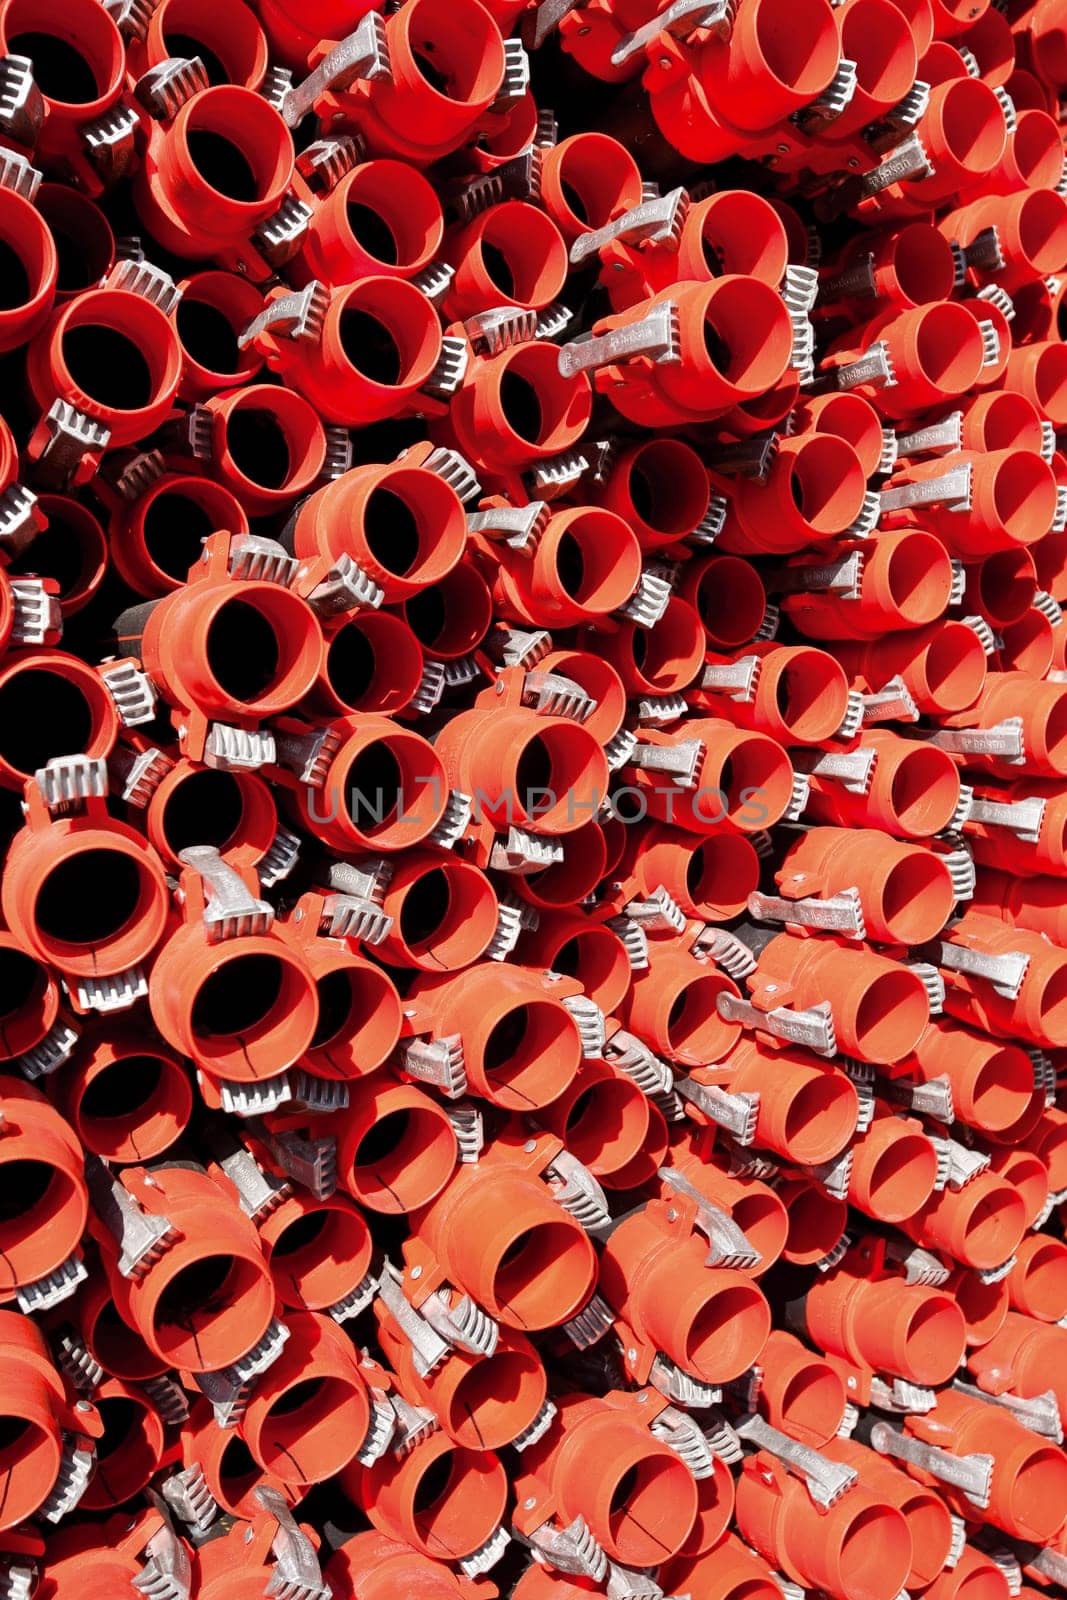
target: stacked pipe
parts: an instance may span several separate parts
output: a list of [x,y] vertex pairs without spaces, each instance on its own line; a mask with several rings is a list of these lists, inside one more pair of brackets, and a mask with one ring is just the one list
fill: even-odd
[[1067,1090],[1067,212],[1065,0],[541,0],[405,0],[376,9],[324,0],[0,0],[0,1434],[0,1600],[328,1599],[699,1600],[1004,1600],[1067,1584]]

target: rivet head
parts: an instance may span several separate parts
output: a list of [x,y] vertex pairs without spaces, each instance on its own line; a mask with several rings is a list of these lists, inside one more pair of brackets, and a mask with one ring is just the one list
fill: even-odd
[[418,1280],[422,1274],[422,1267],[418,1265],[415,1266],[410,1269],[410,1277],[414,1280]]
[[535,1141],[531,1139],[526,1141],[523,1147],[525,1153],[532,1153],[536,1150],[536,1145]]
[[533,1509],[536,1504],[536,1497],[530,1496],[525,1499],[524,1503],[524,1509],[529,1510]]

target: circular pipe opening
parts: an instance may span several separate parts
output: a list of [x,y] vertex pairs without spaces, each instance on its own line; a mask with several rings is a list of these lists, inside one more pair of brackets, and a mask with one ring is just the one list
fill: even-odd
[[1067,1460],[1062,1451],[1049,1445],[1035,1445],[1023,1462],[1016,1467],[1010,1481],[1009,1514],[1014,1525],[1033,1539],[1040,1541],[1052,1540],[1063,1522],[1063,1507],[1067,1497]]
[[814,1358],[807,1361],[789,1377],[782,1392],[777,1409],[780,1420],[771,1419],[773,1426],[780,1426],[793,1437],[819,1446],[833,1437],[845,1414],[847,1399],[842,1380],[834,1368]]
[[982,366],[981,339],[975,317],[961,305],[943,301],[922,308],[917,314],[919,320],[914,335],[914,351],[918,367],[929,384],[946,395],[961,395],[975,383]]
[[546,1385],[544,1369],[534,1351],[498,1348],[492,1356],[472,1362],[461,1378],[447,1403],[444,1420],[450,1434],[462,1445],[475,1450],[495,1450],[509,1443],[534,1420],[545,1398]]
[[922,943],[936,936],[949,918],[956,901],[949,871],[940,857],[917,848],[907,852],[891,866],[881,886],[878,909],[881,926],[890,941],[908,946]]
[[842,1075],[832,1070],[813,1069],[811,1077],[790,1097],[784,1120],[783,1142],[788,1148],[790,1158],[804,1164],[818,1164],[839,1154],[848,1142],[856,1121],[856,1097],[851,1085]]
[[77,0],[65,7],[43,7],[34,0],[15,0],[7,7],[3,21],[3,52],[30,58],[34,81],[43,97],[59,105],[69,107],[95,107],[120,83],[124,64],[121,38],[108,12],[97,13],[89,0]]
[[775,288],[754,277],[732,276],[718,281],[707,295],[703,334],[705,358],[733,389],[737,400],[755,398],[776,385],[790,362],[793,336],[786,308]]
[[672,1060],[682,1063],[700,1065],[716,1060],[727,1051],[735,1036],[735,1025],[724,1022],[719,1013],[717,1004],[720,994],[736,992],[731,981],[716,973],[700,974],[679,988],[674,994],[666,1024],[666,1048]]
[[977,569],[978,602],[985,617],[994,625],[1007,626],[1023,617],[1031,605],[1037,590],[1037,575],[1033,555],[1023,547],[998,552],[986,558]]
[[684,907],[694,915],[713,921],[726,920],[746,909],[748,895],[758,887],[760,865],[754,847],[742,835],[723,833],[694,842],[685,867],[688,903]]
[[224,697],[265,714],[285,710],[307,689],[315,664],[307,671],[307,658],[314,629],[305,604],[298,596],[276,585],[242,586],[239,597],[224,599],[213,612],[204,647],[207,667]]
[[496,1103],[515,1111],[528,1111],[552,1101],[569,1086],[579,1066],[580,1046],[576,1026],[566,1009],[556,1001],[534,999],[502,1011],[485,1038],[477,1073],[487,1081],[487,1095]]
[[707,475],[698,455],[682,441],[664,438],[651,440],[638,446],[630,455],[626,468],[626,490],[630,504],[638,520],[658,539],[669,541],[690,534],[706,513],[709,499]]
[[929,1019],[929,1008],[925,990],[918,976],[905,967],[881,973],[868,985],[856,1010],[854,1029],[856,1044],[861,1059],[877,1063],[897,1061],[913,1049]]
[[223,436],[221,455],[228,458],[233,470],[257,495],[294,494],[308,485],[321,469],[325,446],[324,428],[313,408],[298,394],[275,386],[255,385],[239,390],[216,417],[221,420]]
[[123,1056],[90,1077],[81,1091],[75,1118],[80,1137],[91,1151],[106,1160],[134,1162],[149,1158],[168,1148],[187,1126],[192,1109],[192,1088],[179,1063],[147,1051]]
[[836,1565],[843,1593],[864,1596],[866,1600],[891,1600],[899,1593],[910,1567],[911,1547],[905,1524],[899,1511],[887,1505],[872,1504],[859,1511],[847,1525],[841,1538]]
[[400,278],[380,277],[365,280],[342,291],[333,299],[329,316],[335,324],[342,356],[361,378],[377,387],[407,391],[428,380],[440,353],[441,328],[437,312],[415,286]]
[[948,1294],[929,1293],[919,1302],[908,1319],[904,1335],[907,1370],[912,1382],[936,1387],[949,1381],[955,1374],[963,1358],[966,1339],[966,1329],[962,1311]]
[[492,371],[497,394],[497,405],[504,424],[520,444],[533,448],[536,455],[552,455],[569,447],[583,433],[591,411],[591,390],[583,373],[568,379],[559,372],[558,353],[554,347],[538,342],[517,346],[495,362]]
[[906,302],[913,306],[946,300],[953,291],[955,276],[955,262],[948,240],[931,224],[915,223],[903,227],[896,236],[892,246],[892,265],[900,294]]
[[57,298],[62,301],[83,290],[99,285],[115,261],[115,242],[111,227],[105,215],[93,201],[65,185],[44,183],[39,188],[34,204],[52,235],[57,259]]
[[752,639],[762,622],[766,611],[766,594],[760,574],[748,560],[728,555],[710,557],[701,567],[692,596],[709,643],[728,649],[741,645]]
[[983,647],[973,630],[961,623],[945,622],[921,655],[922,676],[929,696],[937,709],[948,714],[968,708],[977,700],[986,678],[986,660]]
[[633,1082],[618,1076],[597,1081],[579,1093],[567,1111],[563,1136],[567,1149],[595,1175],[615,1173],[632,1161],[642,1149],[648,1130],[649,1120],[643,1094]]
[[957,769],[946,753],[935,749],[916,747],[901,755],[891,781],[889,801],[897,826],[908,836],[927,836],[941,831],[951,818],[959,799],[959,777]]
[[161,20],[160,43],[167,57],[190,58],[198,55],[204,65],[210,85],[229,83],[255,88],[264,74],[267,58],[266,39],[249,8],[219,8],[210,0],[166,0]]
[[927,533],[910,531],[893,537],[886,561],[884,577],[892,603],[905,624],[916,627],[937,620],[942,614],[948,601],[952,575],[950,562],[946,551],[940,540]]
[[[996,514],[1007,536],[1018,543],[1031,543],[1041,536],[1041,530],[1050,526],[1055,513],[1056,485],[1051,469],[1041,456],[1033,452],[1015,451],[1003,453],[993,466],[993,500]],[[1067,406],[1067,349],[1063,349],[1063,399]]]
[[640,1456],[624,1470],[613,1487],[607,1512],[607,1530],[596,1529],[602,1542],[614,1558],[625,1565],[635,1567],[654,1566],[671,1557],[682,1544],[691,1524],[696,1500],[695,1483],[682,1461],[665,1452]]
[[640,202],[641,179],[632,155],[619,141],[602,134],[587,132],[567,138],[558,149],[554,175],[565,212],[564,221],[573,233],[599,230],[615,217]]
[[949,156],[969,175],[979,177],[989,172],[1000,160],[1004,147],[1006,133],[1003,110],[989,86],[979,80],[964,77],[946,84],[940,106],[939,131]]
[[431,258],[441,243],[443,224],[441,205],[433,188],[421,173],[404,162],[385,159],[369,161],[356,168],[342,184],[344,225],[357,249],[382,266],[406,273],[419,270]]
[[444,1112],[427,1100],[426,1105],[410,1105],[386,1113],[372,1124],[360,1139],[345,1183],[358,1202],[377,1212],[407,1213],[436,1196],[453,1172],[456,1156],[455,1136]]
[[242,87],[226,85],[209,88],[188,101],[178,117],[189,163],[203,185],[230,205],[260,209],[284,189],[293,169],[293,139],[279,114],[262,96]]
[[636,676],[641,686],[660,694],[679,692],[691,683],[698,669],[703,655],[704,643],[700,617],[691,605],[672,597],[659,621],[650,628],[633,626],[629,629],[630,651]]
[[312,979],[302,964],[279,943],[277,951],[221,953],[214,969],[196,989],[188,1014],[188,1028],[197,1056],[224,1076],[233,1076],[243,1065],[246,1071],[250,1048],[274,1036],[285,1054],[284,1035],[290,1027],[302,1042],[310,1034],[317,1001]]
[[503,49],[499,31],[490,14],[470,0],[419,0],[410,16],[404,16],[403,37],[415,66],[426,86],[436,95],[455,104],[479,108],[490,101],[497,92],[504,69]]
[[710,1382],[721,1383],[732,1381],[757,1360],[770,1332],[770,1310],[762,1292],[752,1283],[733,1283],[720,1289],[709,1289],[705,1299],[694,1314],[684,1335],[685,1367]]
[[353,754],[338,783],[347,818],[362,837],[375,840],[387,849],[414,842],[432,829],[443,810],[443,771],[421,737],[397,731],[369,741]]
[[1010,1275],[1009,1292],[1013,1303],[1030,1316],[1045,1322],[1058,1322],[1067,1312],[1067,1246],[1055,1238],[1049,1237],[1040,1240]]
[[595,1261],[585,1234],[569,1220],[535,1222],[515,1234],[490,1271],[491,1297],[497,1314],[503,1312],[509,1322],[532,1332],[559,1324],[584,1302],[595,1273]]
[[776,286],[780,281],[787,265],[787,244],[784,226],[772,208],[761,196],[742,190],[731,190],[710,196],[690,211],[686,233],[698,231],[700,257],[707,275],[714,278],[729,274],[749,275]]
[[813,535],[822,536],[842,533],[851,525],[860,511],[866,482],[857,453],[845,440],[831,434],[814,434],[803,440],[782,465],[782,470],[789,472],[789,486],[794,506]]
[[847,707],[848,682],[838,662],[827,651],[798,645],[789,654],[784,669],[778,673],[774,686],[776,712],[791,737],[801,743],[814,743],[830,737],[841,724]]
[[223,1253],[210,1253],[193,1260],[169,1277],[153,1308],[152,1330],[155,1347],[169,1364],[195,1371],[215,1370],[236,1360],[248,1347],[251,1330],[265,1327],[274,1306],[274,1288],[263,1261],[254,1262]]
[[268,1247],[267,1255],[276,1288],[284,1304],[316,1311],[335,1304],[362,1281],[371,1263],[372,1244],[367,1224],[355,1207],[336,1196],[324,1202],[315,1201],[288,1223]]
[[61,857],[42,879],[35,899],[33,915],[38,940],[52,959],[62,964],[64,957],[80,953],[87,946],[100,953],[113,947],[123,934],[151,917],[165,898],[164,888],[138,855],[102,847],[78,848]]
[[46,1160],[18,1156],[4,1159],[0,1154],[0,1250],[9,1284],[29,1283],[68,1257],[75,1247],[86,1219],[85,1191],[66,1173]]
[[[256,1430],[256,1455],[262,1468],[285,1484],[302,1486],[317,1483],[336,1475],[353,1457],[353,1440],[365,1430],[368,1408],[366,1392],[358,1377],[349,1382],[340,1376],[319,1374],[304,1377],[286,1387],[269,1405]],[[346,1426],[337,1426],[343,1416]]]
[[29,663],[5,674],[0,683],[0,759],[19,777],[28,778],[55,757],[72,754],[105,754],[108,738],[107,691],[93,684],[80,663],[70,658],[76,670],[68,674],[66,657],[57,657],[54,665]]

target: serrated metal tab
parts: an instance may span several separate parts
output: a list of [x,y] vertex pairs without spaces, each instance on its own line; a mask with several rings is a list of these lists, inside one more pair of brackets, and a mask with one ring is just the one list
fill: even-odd
[[917,721],[919,717],[918,709],[902,677],[893,677],[879,691],[861,695],[861,723],[865,725],[885,721]]
[[988,1153],[968,1148],[949,1138],[942,1138],[929,1135],[929,1141],[933,1146],[937,1155],[937,1169],[934,1187],[939,1192],[947,1189],[953,1192],[960,1191],[981,1174],[989,1169],[990,1157]]
[[230,1365],[217,1371],[194,1374],[193,1378],[197,1387],[211,1404],[216,1425],[224,1429],[234,1427],[241,1418],[257,1381],[279,1358],[290,1335],[287,1326],[273,1319],[266,1331],[249,1352]]
[[501,1525],[496,1528],[477,1550],[458,1560],[457,1564],[468,1579],[474,1579],[491,1570],[503,1557],[511,1541],[509,1532]]
[[899,1431],[887,1422],[877,1421],[871,1431],[870,1444],[878,1453],[913,1464],[942,1482],[959,1490],[980,1510],[988,1507],[995,1462],[993,1456],[978,1454],[957,1457],[944,1450],[913,1438]]
[[508,505],[493,507],[466,515],[468,532],[498,538],[510,548],[521,554],[533,554],[551,518],[550,506],[545,502],[536,500],[519,507]]
[[804,1045],[818,1055],[829,1057],[838,1053],[830,1001],[825,1001],[804,1010],[793,1010],[783,1006],[762,1012],[748,1000],[724,992],[718,996],[717,1008],[724,1020],[739,1023],[793,1043]]
[[53,758],[34,772],[34,782],[49,811],[53,813],[66,812],[83,805],[91,799],[103,799],[108,793],[108,771],[105,759],[80,754]]
[[[359,135],[350,133],[327,136],[314,141],[297,155],[297,169],[313,190],[323,194],[331,193],[343,176],[366,158],[366,145]],[[277,94],[269,93],[266,79],[260,91],[279,111],[285,93],[292,87],[292,75],[274,67],[268,74],[268,80],[272,73],[278,76]]]
[[199,56],[189,58],[177,57],[168,58],[150,68],[134,84],[134,96],[155,120],[170,121],[193,96],[209,87],[209,80],[205,64]]
[[46,112],[45,102],[33,78],[33,64],[30,58],[20,55],[8,54],[0,59],[0,129],[16,143],[32,149],[36,143]]
[[[43,487],[60,492],[68,488],[85,456],[98,454],[106,450],[111,438],[111,430],[87,416],[65,400],[56,399],[44,418],[47,436],[45,445],[34,465],[34,478]],[[5,63],[0,59],[0,71]]]
[[207,1486],[201,1466],[195,1463],[189,1467],[174,1473],[161,1484],[162,1499],[180,1519],[196,1533],[204,1533],[213,1523],[219,1514],[220,1509]]
[[0,188],[9,189],[32,203],[36,198],[43,174],[24,157],[14,150],[4,148],[0,152]]
[[453,850],[464,834],[471,820],[473,813],[473,799],[458,790],[451,790],[442,817],[429,837],[429,842],[443,849]]
[[458,451],[447,447],[437,447],[423,460],[422,469],[431,472],[440,477],[453,488],[461,502],[465,504],[481,495],[482,490],[473,467]]
[[27,487],[15,482],[0,494],[0,549],[10,557],[18,556],[26,550],[42,530],[44,519],[36,496]]
[[212,944],[239,937],[260,936],[268,932],[274,919],[274,908],[267,902],[256,898],[236,871],[223,860],[215,846],[189,846],[179,852],[179,861],[199,875],[203,883],[206,902],[203,921],[208,940]]
[[49,1076],[70,1059],[79,1036],[76,1030],[65,1020],[60,1019],[40,1042],[17,1058],[16,1064],[24,1076],[32,1082],[40,1078]]
[[694,1478],[699,1481],[713,1476],[715,1468],[714,1458],[706,1438],[692,1418],[672,1404],[662,1410],[650,1425],[650,1432],[683,1460]]
[[327,93],[341,94],[358,80],[370,82],[391,77],[385,20],[377,11],[365,14],[354,30],[330,50],[314,70],[298,85],[290,87],[283,97],[280,112],[288,127],[296,128],[313,109],[317,100]]
[[598,705],[576,682],[560,673],[533,671],[526,674],[523,683],[521,703],[541,715],[550,715],[581,723],[586,722]]
[[726,694],[733,700],[741,704],[751,704],[754,700],[762,669],[762,657],[754,656],[741,656],[726,664],[706,666],[699,681],[699,686],[702,690]]
[[463,327],[471,348],[478,355],[495,356],[516,345],[528,343],[536,338],[537,313],[533,310],[514,306],[502,306],[479,312],[465,321]]
[[564,847],[561,840],[551,835],[536,835],[512,825],[505,836],[497,837],[492,847],[489,863],[491,869],[521,875],[528,875],[560,863],[564,857]]
[[269,889],[289,876],[298,860],[301,840],[299,836],[279,827],[268,849],[257,865],[261,886]]
[[540,1561],[562,1572],[591,1579],[595,1583],[600,1583],[607,1573],[608,1558],[588,1528],[580,1514],[564,1528],[547,1521],[531,1533],[521,1536]]
[[831,375],[837,390],[848,390],[866,385],[872,385],[880,387],[894,385],[896,379],[888,348],[882,341],[878,341],[861,357],[855,361],[832,368]]
[[1030,957],[1026,952],[1006,952],[999,955],[991,955],[976,949],[941,941],[939,947],[939,964],[953,971],[988,981],[997,993],[1010,1000],[1017,999],[1029,969]]
[[558,1152],[544,1172],[545,1181],[553,1200],[578,1221],[588,1233],[598,1234],[611,1226],[611,1216],[604,1191],[598,1181],[578,1159],[565,1149]]
[[826,898],[814,898],[792,899],[755,892],[749,895],[747,905],[749,913],[759,920],[794,924],[833,931],[849,938],[863,940],[867,937],[859,891],[853,887]]
[[773,1454],[790,1472],[803,1479],[813,1503],[825,1510],[837,1503],[859,1479],[856,1470],[833,1461],[775,1429],[760,1416],[750,1413],[734,1425],[739,1438]]
[[642,1041],[623,1029],[617,1029],[605,1043],[604,1055],[610,1066],[629,1077],[649,1099],[668,1092],[674,1087],[673,1074],[669,1066],[654,1054]]
[[294,1132],[272,1133],[261,1124],[255,1124],[256,1136],[268,1151],[279,1167],[295,1182],[321,1200],[330,1198],[336,1191],[338,1181],[336,1140],[332,1137],[305,1137]]
[[96,1463],[94,1449],[86,1449],[70,1435],[64,1433],[62,1457],[58,1475],[50,1493],[35,1515],[54,1525],[61,1521],[77,1507],[87,1488]]
[[104,976],[80,976],[72,979],[74,999],[81,1011],[95,1011],[106,1014],[128,1009],[148,994],[148,979],[142,966],[134,966],[120,973]]
[[432,372],[423,385],[423,391],[436,399],[447,400],[457,393],[465,377],[470,359],[468,346],[463,339],[453,335],[444,335],[441,340],[439,357]]
[[450,1099],[459,1099],[467,1093],[468,1087],[462,1038],[458,1033],[433,1040],[417,1039],[406,1043],[401,1050],[401,1065],[406,1074],[415,1080],[432,1084]]
[[205,765],[217,770],[234,771],[252,771],[275,764],[277,757],[277,748],[274,735],[265,730],[249,730],[213,721],[209,727],[203,755]]
[[133,728],[154,720],[158,698],[153,684],[147,673],[138,667],[128,657],[100,667],[100,676],[114,703],[124,727]]
[[752,1092],[732,1094],[719,1087],[701,1084],[689,1078],[679,1077],[675,1084],[677,1094],[731,1135],[737,1144],[744,1148],[755,1143],[759,1112],[759,1094]]
[[181,291],[168,273],[149,262],[119,259],[104,280],[104,287],[135,294],[156,306],[168,317],[174,313],[181,299]]
[[591,1348],[610,1332],[614,1324],[614,1313],[599,1294],[594,1294],[584,1309],[562,1325],[562,1330],[578,1350],[585,1350]]
[[706,752],[704,741],[693,739],[678,741],[672,744],[657,744],[638,742],[630,752],[626,765],[669,777],[677,788],[684,790],[696,787]]
[[268,302],[263,311],[247,324],[237,339],[238,349],[245,350],[249,349],[261,334],[267,333],[275,337],[283,337],[296,341],[312,341],[321,338],[325,318],[330,302],[329,289],[321,282],[314,278],[301,290],[281,295]]
[[803,749],[792,751],[792,759],[795,767],[809,776],[840,783],[842,787],[856,794],[864,795],[869,793],[878,753],[872,748],[844,752],[825,752]]
[[798,565],[773,569],[766,576],[768,585],[774,593],[783,594],[826,591],[846,600],[859,599],[866,557],[862,551],[856,550],[838,559],[813,565]]
[[275,213],[258,227],[253,236],[253,242],[271,267],[276,269],[285,265],[295,253],[306,233],[313,216],[312,208],[295,194],[288,193]]
[[266,1600],[332,1600],[333,1591],[322,1575],[314,1545],[296,1522],[282,1493],[275,1488],[262,1485],[253,1491],[261,1506],[277,1521],[277,1531],[272,1542],[272,1549],[275,1559],[273,1573],[264,1591]]
[[679,311],[675,302],[662,302],[641,318],[601,335],[590,335],[562,346],[559,351],[558,366],[560,375],[565,378],[639,357],[651,360],[658,364],[674,364],[681,360]]
[[570,260],[572,266],[579,266],[594,257],[611,242],[622,239],[632,244],[644,243],[661,246],[669,251],[677,248],[690,204],[686,189],[678,187],[664,196],[647,199],[603,227],[580,234],[571,245]]
[[87,1280],[88,1275],[81,1252],[77,1250],[50,1273],[40,1279],[21,1285],[17,1288],[15,1298],[20,1311],[28,1315],[34,1315],[49,1310],[72,1296],[81,1284]]

